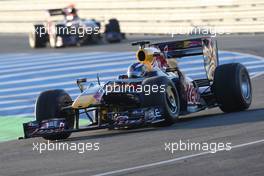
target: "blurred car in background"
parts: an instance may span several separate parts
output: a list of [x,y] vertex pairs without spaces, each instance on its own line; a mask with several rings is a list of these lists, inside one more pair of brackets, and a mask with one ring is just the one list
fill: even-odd
[[[34,24],[32,30],[29,34],[29,44],[31,48],[38,48],[45,47],[49,44],[50,48],[56,48],[68,46],[80,46],[99,42],[103,39],[110,43],[122,42],[120,41],[126,37],[120,30],[119,21],[116,19],[110,19],[108,24],[105,25],[105,31],[101,35],[101,26],[100,22],[93,19],[82,19],[77,15],[77,10],[73,5],[60,9],[52,9],[48,10],[48,18],[44,24]],[[55,20],[51,18],[55,16],[62,16],[65,18],[62,20]]]

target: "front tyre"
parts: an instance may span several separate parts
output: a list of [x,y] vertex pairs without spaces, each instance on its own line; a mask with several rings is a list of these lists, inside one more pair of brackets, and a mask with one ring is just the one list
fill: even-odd
[[220,108],[223,112],[229,112],[242,111],[248,109],[252,101],[252,88],[250,78],[247,69],[241,64],[237,63],[233,63],[231,64],[227,64],[221,65],[217,67],[215,72],[214,79],[213,90]]
[[45,29],[44,25],[38,24],[39,25],[34,25],[31,32],[30,31],[28,38],[29,36],[29,44],[31,48],[38,48],[45,47],[48,40],[48,35],[45,31]]
[[[68,129],[73,129],[74,125],[74,119],[75,115],[73,110],[62,110],[62,106],[63,107],[69,104],[72,100],[70,96],[63,90],[50,90],[48,91],[42,92],[39,96],[36,103],[36,121],[40,122],[44,120],[55,119],[61,118],[65,118],[66,122],[66,125]],[[68,138],[71,134],[72,133],[68,133],[62,132],[63,133],[50,134],[44,137],[45,139],[50,140],[59,140]]]
[[142,103],[144,107],[153,107],[157,106],[162,108],[163,110],[164,121],[154,124],[157,126],[167,126],[171,125],[178,120],[179,115],[180,111],[180,102],[178,92],[173,82],[166,77],[164,76],[157,76],[155,77],[148,78],[142,82],[143,86],[147,86],[151,87],[153,86],[157,86],[160,88],[158,92],[153,92],[152,91],[150,95],[142,95],[144,96],[143,103]]

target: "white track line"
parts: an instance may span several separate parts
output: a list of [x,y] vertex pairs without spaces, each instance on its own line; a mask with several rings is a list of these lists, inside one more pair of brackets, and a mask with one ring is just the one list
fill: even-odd
[[[264,63],[261,63],[261,64],[250,66],[245,65],[247,69],[252,69],[259,68],[263,68],[264,67]],[[244,65],[243,62],[242,64]]]
[[[131,56],[125,57],[121,56],[117,57],[114,57],[110,59],[106,58],[104,59],[100,59],[100,64],[98,60],[92,60],[88,59],[79,63],[78,62],[74,63],[70,62],[71,63],[61,63],[53,64],[52,63],[52,67],[60,67],[62,68],[50,68],[51,66],[49,65],[41,65],[27,68],[27,67],[9,69],[0,71],[0,74],[6,73],[10,73],[12,74],[7,74],[0,76],[0,80],[2,78],[8,78],[16,76],[21,76],[25,75],[43,73],[47,73],[55,71],[62,71],[70,69],[72,70],[85,68],[85,65],[86,64],[90,64],[88,65],[86,65],[88,69],[89,68],[94,67],[91,64],[93,64],[97,66],[103,65],[107,66],[107,62],[110,65],[114,65],[114,62],[118,62],[127,60],[127,64],[128,63],[130,63],[128,61],[133,62],[131,58],[133,57]],[[178,64],[182,66],[188,64],[201,63],[202,65],[203,61],[201,60],[196,60],[191,62],[190,61],[184,62],[184,61]],[[252,62],[248,62],[248,64],[252,63],[253,64],[262,63],[262,61],[250,61]],[[233,58],[228,57],[224,57],[220,60],[233,60]],[[37,69],[44,69],[46,70],[29,71],[31,70],[35,70]],[[244,57],[239,57],[236,59],[241,59]],[[17,73],[20,71],[25,71],[22,73]],[[13,72],[18,72],[16,73],[11,73]]]
[[[16,98],[26,96],[36,96],[42,92],[40,91],[35,92],[23,93],[19,94],[7,95],[0,96],[0,99],[9,98]],[[21,100],[2,100],[0,103],[1,104],[12,104],[18,102],[29,102],[29,101],[33,102],[35,100],[30,99],[24,100],[25,99]],[[263,74],[264,74],[264,72],[254,72],[250,73],[252,79]],[[69,91],[74,91],[74,90],[78,91],[78,89],[77,87],[73,87],[71,88],[67,88],[64,90]],[[112,77],[107,77],[101,78],[102,81],[106,80],[113,79],[116,77],[114,76],[110,76]],[[203,75],[204,73],[205,72],[201,72],[196,74],[191,74],[191,76]],[[72,98],[73,96],[77,96],[80,94],[78,93],[74,93],[76,94],[71,94]],[[72,82],[64,82],[64,84],[69,85],[67,84],[72,84]],[[90,79],[87,81],[96,81],[96,79]],[[0,110],[1,112],[1,107]]]
[[[97,73],[99,71],[92,71],[88,72],[85,72],[69,74],[53,76],[45,77],[30,79],[21,80],[17,81],[12,81],[0,83],[3,85],[6,85],[13,84],[29,82],[29,83],[37,81],[49,80],[54,79],[65,78],[77,76],[81,77],[82,76],[92,75]],[[0,93],[7,92],[19,91],[24,90],[42,88],[48,88],[54,86],[60,86],[73,85],[74,82],[72,81],[67,82],[63,81],[65,82],[60,82],[45,84],[35,85],[29,86],[17,87],[2,89],[1,88]],[[125,72],[125,69],[123,68],[119,68],[121,69],[111,69],[102,71],[99,73],[110,73],[121,72]],[[205,75],[205,72],[203,71],[199,72],[193,73],[187,73],[185,74],[191,77],[196,76],[200,76]],[[259,66],[253,66],[247,67],[248,69],[253,68],[255,68],[264,67],[264,65],[262,66],[263,65]],[[187,71],[194,70],[201,70],[204,68],[192,68]],[[251,72],[250,75],[253,75]],[[0,96],[1,99],[3,97],[1,96]],[[112,76],[110,77],[114,77],[116,76]],[[184,68],[183,71],[185,72]],[[104,78],[106,77],[101,77]]]
[[[247,69],[262,68],[264,68],[264,62],[260,62],[258,65],[248,66],[247,65],[249,64],[240,63],[244,65],[245,65]],[[202,70],[205,68],[203,67],[192,67],[194,68],[180,69],[184,72],[193,71],[198,70]]]
[[[31,108],[35,106],[31,105],[15,106],[13,105],[12,107],[0,108],[0,111],[14,110],[21,109]],[[2,98],[8,98],[15,97],[15,98],[28,95],[35,95],[35,96],[39,94],[41,92],[30,92],[32,93],[16,94],[10,95],[0,96],[0,100]],[[66,88],[65,91],[79,90],[77,89],[79,88],[74,87],[70,88]],[[190,74],[193,76],[197,76],[198,74],[200,75],[204,75],[204,72],[198,72],[200,73]],[[102,80],[107,80],[115,78],[116,77],[105,77],[100,80],[104,81]],[[71,94],[72,98],[74,96],[78,96],[79,94],[79,93],[77,94]],[[6,103],[8,104],[15,104],[15,100],[14,99],[13,103],[11,102]],[[92,80],[87,80],[90,81],[94,81],[97,79],[90,79]],[[255,73],[250,73],[250,75],[253,75],[257,73]],[[189,73],[188,77],[190,75]],[[45,86],[47,85],[42,85]],[[8,99],[7,101],[9,101]],[[29,101],[28,99],[27,101]],[[31,100],[32,102],[32,99]]]
[[35,107],[34,103],[33,105],[28,105],[14,106],[2,108],[0,108],[0,112],[3,111],[17,110],[21,109],[24,110],[22,109],[34,108]]
[[[4,64],[2,61],[2,65],[4,66],[0,66],[1,69],[12,69],[12,67],[16,67],[35,66],[53,63],[59,63],[65,61],[77,61],[77,63],[80,59],[81,57],[81,60],[86,60],[87,58],[85,57],[92,58],[98,56],[98,58],[103,57],[106,55],[110,55],[108,56],[111,57],[111,55],[116,56],[127,54],[128,55],[134,56],[132,52],[114,53],[108,54],[110,53],[102,52],[95,52],[91,53],[73,54],[60,55],[50,56],[47,57],[43,56],[38,57],[35,53],[35,55],[31,55],[32,59],[30,60],[16,60],[16,63],[12,63],[8,64],[10,62],[6,61],[8,62]],[[222,59],[220,60],[226,60],[223,58],[231,59],[229,60],[234,60],[240,58],[245,58],[249,56],[225,56],[220,58]],[[198,61],[194,61],[192,62],[189,63],[194,63]],[[179,61],[181,60],[180,58]]]
[[0,79],[7,78],[17,77],[30,75],[48,73],[64,71],[68,71],[70,72],[72,70],[85,69],[89,70],[89,68],[96,68],[97,70],[101,68],[99,67],[109,66],[109,68],[111,68],[110,66],[114,66],[122,64],[126,64],[127,65],[132,63],[134,61],[128,60],[123,60],[125,59],[115,62],[106,62],[98,63],[98,61],[95,63],[91,63],[86,65],[85,63],[82,63],[77,66],[73,66],[65,67],[64,66],[59,68],[55,68],[43,70],[33,71],[26,71],[22,73],[17,73],[4,75],[0,76]]
[[[23,83],[30,83],[40,81],[50,80],[57,79],[68,78],[76,76],[83,76],[92,75],[98,73],[98,70],[93,70],[95,71],[82,72],[78,73],[74,73],[59,75],[55,75],[37,78],[26,79],[7,81],[3,81],[2,80],[1,85],[9,85]],[[111,73],[121,71],[125,71],[126,68],[121,68],[117,69],[108,69],[101,72],[99,73]],[[202,67],[194,67],[192,68],[182,69],[184,73],[185,72],[198,70],[202,70],[204,68]],[[264,64],[259,64],[261,65],[247,66],[247,69],[263,68],[264,66]],[[20,88],[9,88],[5,89],[0,90],[0,92],[6,92],[7,90],[8,89],[8,91],[19,89]],[[53,69],[53,71],[63,71],[68,69],[60,68],[62,69]],[[78,68],[89,68],[88,64],[87,66],[81,66]],[[125,61],[121,63],[125,63],[129,64],[131,62],[129,61]],[[114,64],[112,63],[104,63],[106,64],[101,64],[103,65]],[[195,73],[190,73],[192,74],[187,74],[190,75],[195,75]],[[26,90],[24,86],[22,90]],[[33,87],[31,86],[26,86],[31,88]],[[73,67],[73,69],[75,68],[77,67]],[[114,65],[116,65],[115,63]],[[71,70],[70,68],[69,70]],[[45,72],[44,70],[43,72]],[[0,77],[1,79],[1,75]],[[3,77],[5,77],[4,75]],[[200,76],[200,73],[199,74]]]
[[19,57],[28,56],[31,54],[27,53],[17,53],[15,54],[11,53],[13,54],[7,53],[9,54],[1,54],[0,57],[1,61],[2,59],[5,60],[6,60],[7,57]]
[[21,103],[31,103],[35,101],[33,98],[33,100],[31,99],[16,99],[12,100],[0,101],[0,105],[12,104]]
[[[33,92],[29,91],[31,92],[21,93],[23,92],[15,94],[10,94],[0,95],[0,99],[6,99],[23,97],[30,96],[35,96],[41,93],[43,91],[31,91]],[[65,90],[70,91],[68,90],[72,88],[66,88]],[[76,91],[77,90],[79,89],[75,87]]]
[[[19,103],[35,103],[36,98],[27,98],[25,99],[20,99],[6,100],[0,101],[0,105],[14,104]],[[75,91],[79,91],[79,89],[75,87],[73,88],[69,90],[70,89],[65,89],[66,92],[67,90],[67,92],[75,90]],[[72,93],[70,94],[72,98],[73,97],[80,95],[80,93],[76,93],[72,94]],[[32,92],[34,93],[30,93],[30,95],[34,95],[36,96],[42,92]],[[15,95],[12,97],[16,98],[19,97]]]
[[46,61],[37,61],[37,57],[36,60],[36,62],[25,62],[17,64],[6,64],[2,66],[0,66],[0,69],[10,69],[14,67],[25,67],[30,66],[28,67],[37,66],[43,64],[47,64],[51,65],[55,63],[68,62],[78,62],[81,60],[94,59],[98,59],[108,57],[129,56],[130,56],[130,54],[126,52],[124,53],[120,53],[108,54],[110,53],[97,55],[92,56],[88,56],[84,55],[80,57],[75,57],[71,54],[70,54],[63,56],[58,56],[58,58],[51,58]]
[[2,115],[0,118],[1,121],[1,117],[11,117],[9,118],[16,117],[25,117],[23,118],[28,117],[33,117],[36,115],[33,113],[23,113],[19,114],[12,114]]
[[[6,89],[7,92],[12,91],[22,90],[32,88],[47,88],[53,86],[61,86],[69,85],[74,85],[72,81],[68,82],[64,82],[57,84],[59,83],[48,84],[33,86],[22,87],[11,89]],[[23,96],[31,95],[35,95],[35,96],[39,94],[40,92],[38,91],[36,92],[25,93],[19,94],[21,93],[10,95],[6,95],[0,96],[0,100],[2,98],[13,98],[11,97],[17,98]],[[1,108],[0,107],[0,111],[4,111],[8,110],[19,109],[32,108],[32,106],[30,105],[26,106],[15,106],[9,107],[13,109]],[[116,78],[114,77],[116,76],[113,76],[109,77],[104,77],[101,79],[102,81],[112,79]],[[200,73],[189,74],[192,76],[204,75],[206,73],[202,72],[198,72]],[[67,91],[75,90],[78,90],[78,88],[74,86],[75,87],[69,88],[64,89]],[[86,81],[96,81],[95,77],[94,79],[89,79]],[[0,90],[0,92],[3,92],[3,90]],[[13,104],[9,102],[8,104]],[[9,101],[8,99],[7,101]]]
[[[31,86],[27,86],[17,87],[4,89],[0,89],[0,92],[8,92],[19,91],[31,89],[43,88],[47,88],[55,86],[60,86],[75,85],[75,82],[73,81],[67,81],[62,82],[55,82],[48,84],[39,84]],[[0,94],[0,98],[2,97]]]
[[84,57],[88,57],[96,55],[104,54],[106,52],[92,52],[90,53],[72,54],[73,53],[65,54],[59,53],[61,54],[56,53],[43,55],[44,54],[32,54],[28,56],[23,57],[11,58],[7,58],[11,60],[10,62],[9,60],[2,62],[6,65],[16,65],[16,64],[28,62],[31,63],[43,61],[53,60],[54,59],[58,60],[68,58],[74,57],[72,58]]
[[[29,91],[31,92],[24,93],[10,94],[0,95],[0,100],[3,99],[18,98],[25,97],[26,99],[26,96],[35,96],[41,93],[43,91],[31,91],[33,92]],[[69,91],[67,92],[71,91],[79,90],[78,89],[77,87],[72,87],[70,88],[66,88],[63,90]],[[3,101],[5,101],[4,99]]]
[[[58,56],[64,54],[62,53],[53,53],[45,54],[27,53],[29,54],[20,55],[14,56],[16,55],[5,56],[4,59],[2,55],[0,55],[1,62],[6,63],[15,62],[19,61],[23,59],[24,60],[32,60],[30,59],[41,57],[39,58],[44,58],[52,56]],[[34,57],[37,56],[39,57]]]
[[223,51],[226,53],[232,53],[241,55],[246,56],[252,58],[254,58],[260,60],[264,60],[264,57],[259,56],[251,54],[241,52],[235,51],[237,52],[229,51]]
[[[99,72],[97,71],[91,71],[87,72],[75,73],[61,75],[57,75],[46,77],[37,78],[29,79],[14,81],[2,82],[1,85],[10,85],[20,83],[30,83],[39,81],[43,81],[57,79],[73,77],[78,77],[92,75],[94,75]],[[49,83],[48,85],[46,82],[43,86],[42,84],[27,86],[19,87],[15,87],[15,86],[12,88],[1,89],[0,92],[8,92],[26,90],[30,89],[43,88],[47,88],[52,86],[73,85],[75,81],[71,81],[67,82],[63,81],[64,82],[57,82]],[[105,70],[99,73],[109,73],[124,72],[127,70],[124,68],[120,68],[118,69],[113,69]],[[199,73],[194,73],[188,74],[186,75],[192,76],[205,75],[205,72],[197,72]]]
[[[13,68],[5,70],[0,70],[0,74],[7,73],[23,71],[27,71],[27,72],[31,70],[40,69],[51,69],[51,67],[61,67],[66,68],[67,66],[69,67],[81,65],[87,64],[91,64],[101,62],[107,62],[118,61],[131,60],[131,57],[114,57],[110,59],[108,58],[98,60],[94,60],[86,59],[84,61],[78,62],[62,62],[54,64],[51,65],[53,66],[47,65],[42,65],[31,67]],[[12,74],[7,74],[10,75]]]
[[[29,83],[41,81],[53,80],[65,78],[78,77],[86,76],[91,75],[96,75],[98,72],[102,74],[109,73],[124,72],[127,70],[124,68],[119,68],[115,69],[105,69],[102,71],[95,70],[93,71],[84,72],[76,73],[72,73],[60,75],[55,75],[44,77],[34,78],[30,79],[18,80],[11,81],[1,82],[1,86],[5,85],[9,85],[21,83]],[[7,88],[10,90],[23,90],[27,87],[34,88],[34,86],[23,86],[25,87],[13,88]],[[8,90],[6,89],[1,89],[0,92],[8,92]],[[22,88],[24,89],[19,89]],[[47,83],[46,85],[48,85]],[[100,77],[100,74],[99,75]]]
[[[42,85],[40,85],[37,87],[34,88],[48,88],[52,86],[59,86],[72,85],[76,85],[69,88],[64,89],[68,91],[78,89],[75,82],[71,81],[68,82],[56,83],[55,83],[47,85],[48,84]],[[0,99],[15,97],[15,98],[24,96],[35,95],[40,93],[40,91],[35,91],[37,92],[32,92],[22,93],[7,95],[0,95]],[[116,78],[116,76],[108,76],[106,77],[100,78],[101,81],[105,81],[110,80]],[[87,82],[97,81],[97,78],[90,78],[92,79],[87,79]]]
[[[224,57],[219,57],[219,61],[221,62],[222,61],[229,61],[229,60],[233,61],[233,60],[235,61],[239,59],[249,58],[246,56],[222,56]],[[204,63],[203,58],[199,59],[194,58],[194,60],[190,61],[183,61],[185,60],[183,57],[182,59],[178,59],[179,64],[188,64],[199,63],[203,64]]]
[[253,72],[252,74],[254,75],[251,77],[252,79],[260,76],[264,74],[264,72]]
[[[249,56],[237,56],[229,57],[231,56],[221,57],[221,61],[226,60],[231,60],[240,59],[248,57]],[[11,104],[15,102],[27,102],[30,100],[16,100],[18,101],[13,100],[13,101],[8,100],[0,103],[1,104],[5,104],[3,103],[10,104]],[[244,64],[255,64],[262,63],[263,61],[263,60],[261,61],[252,61],[241,63]],[[182,69],[185,71],[200,70],[204,68],[200,67],[196,67],[194,68],[186,69]],[[41,92],[32,92],[30,93],[19,94],[21,95],[19,96],[32,95],[36,95]],[[192,76],[204,75],[204,72],[197,72],[199,73],[193,73],[187,75]],[[188,64],[197,62],[201,63],[200,61],[196,60],[194,61],[189,61],[181,63],[182,64]],[[14,108],[22,109],[26,107],[28,108],[33,106],[15,106]],[[258,76],[260,75],[259,72],[255,72],[250,74],[253,75],[253,78]],[[64,85],[68,85],[74,83],[72,82],[63,82],[62,84]],[[259,68],[264,66],[258,65],[256,66],[251,66],[251,68]],[[69,90],[77,90],[77,88],[75,87],[73,88],[66,88]],[[58,84],[56,83],[54,84],[49,84],[49,86],[58,86]],[[5,96],[0,97],[1,98],[6,98],[11,96],[13,95],[9,95]],[[19,95],[18,93],[18,95],[14,95],[13,97],[18,97]],[[42,86],[38,87],[35,88],[37,88],[44,87]],[[124,53],[123,53],[121,54],[126,54]]]
[[[209,151],[207,152],[203,152],[195,154],[188,155],[171,159],[158,162],[151,163],[149,164],[145,164],[133,167],[117,170],[107,172],[103,173],[101,173],[93,175],[94,176],[104,176],[118,174],[122,173],[124,174],[128,172],[135,171],[142,169],[148,168],[156,166],[164,165],[187,159],[189,159],[200,156],[211,154],[214,155]],[[226,152],[230,152],[234,149],[239,148],[256,144],[263,143],[264,141],[264,139],[263,139],[255,141],[246,143],[245,143],[232,146],[232,150]],[[80,170],[80,172],[84,173],[86,171],[84,170]],[[64,172],[63,174],[68,174]],[[78,173],[78,169],[76,172]],[[71,172],[74,173],[74,172],[75,171]],[[218,150],[217,152],[219,152]]]
[[[1,100],[2,99],[8,99],[7,101],[11,98],[19,98],[23,97],[24,99],[24,97],[28,99],[30,99],[26,97],[29,96],[35,96],[35,97],[41,93],[43,91],[34,91],[25,93],[14,94],[4,95],[0,95],[0,99],[1,101],[5,101],[6,100]],[[80,90],[76,87],[72,87],[74,88],[69,88],[63,89],[68,92],[71,91],[76,91]],[[81,93],[75,94],[70,93],[71,96],[77,96]]]
[[243,62],[244,65],[251,65],[256,64],[260,64],[264,63],[264,59],[263,61],[258,61],[260,60],[256,61],[253,61]]

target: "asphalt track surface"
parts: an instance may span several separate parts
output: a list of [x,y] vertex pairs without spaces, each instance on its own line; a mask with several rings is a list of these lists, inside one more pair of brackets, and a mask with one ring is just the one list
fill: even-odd
[[[136,35],[128,36],[126,40],[121,43],[113,44],[109,45],[105,41],[98,45],[93,45],[82,47],[72,47],[57,49],[43,48],[34,50],[30,49],[28,43],[28,39],[27,35],[23,34],[0,34],[0,53],[46,53],[55,52],[74,53],[85,52],[94,51],[92,52],[101,51],[136,51],[137,47],[131,47],[130,43],[134,41],[145,40],[155,41],[170,40],[184,38],[179,36],[174,36],[174,39],[170,36],[162,36],[140,35]],[[225,36],[217,37],[218,41],[218,45],[221,50],[239,51],[245,53],[250,53],[255,55],[264,56],[263,45],[264,34],[259,34],[255,35],[234,35],[230,36],[230,35]]]
[[[42,142],[46,141],[40,138],[0,143],[0,175],[48,175],[52,176],[63,175],[177,175],[196,175],[200,176],[209,175],[240,175],[244,176],[251,175],[264,175],[263,167],[264,157],[264,81],[264,76],[261,75],[252,79],[253,91],[253,103],[248,111],[225,114],[216,108],[191,115],[170,127],[156,128],[148,128],[135,130],[119,131],[111,131],[103,130],[90,132],[74,133],[70,139],[60,142],[75,143],[100,143],[100,151],[90,151],[80,154],[76,151],[44,151],[40,155],[39,151],[33,150],[33,143]],[[224,37],[219,39],[220,49],[236,51],[264,56],[263,45],[263,36],[235,36],[231,37]],[[219,151],[213,154],[201,151],[178,151],[173,153],[166,151],[164,143],[174,142],[178,142],[181,140],[199,143],[206,142],[210,143],[219,142],[231,142],[234,147],[229,151]],[[37,52],[28,49],[26,46],[20,46],[24,43],[23,36],[10,36],[8,37],[0,37],[0,47],[6,45],[12,40],[14,41],[13,45],[9,45],[4,52]],[[129,51],[127,46],[129,41],[120,44],[108,45],[105,44],[100,46],[95,50],[107,51],[111,50],[116,51]],[[63,49],[59,52],[80,52],[92,50],[95,46],[89,47]],[[54,51],[49,49],[44,49],[39,52],[49,52]],[[135,40],[133,36],[130,40]]]

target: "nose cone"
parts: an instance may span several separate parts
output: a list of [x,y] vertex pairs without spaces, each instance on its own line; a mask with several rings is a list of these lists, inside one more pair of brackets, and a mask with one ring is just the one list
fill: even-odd
[[82,94],[76,98],[72,105],[72,108],[77,109],[86,108],[90,106],[92,104],[96,104],[97,102],[97,100],[93,97],[95,96]]

